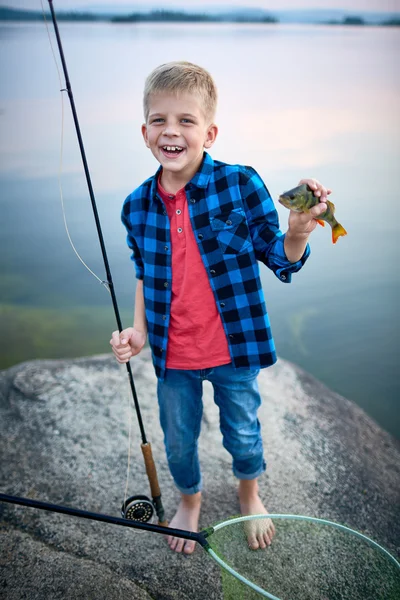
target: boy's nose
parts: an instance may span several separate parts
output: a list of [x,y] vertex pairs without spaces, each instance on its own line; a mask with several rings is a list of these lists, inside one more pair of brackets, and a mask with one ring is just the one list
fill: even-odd
[[179,132],[176,127],[175,127],[171,125],[166,125],[165,130],[164,128],[163,134],[167,136],[178,136],[179,134]]

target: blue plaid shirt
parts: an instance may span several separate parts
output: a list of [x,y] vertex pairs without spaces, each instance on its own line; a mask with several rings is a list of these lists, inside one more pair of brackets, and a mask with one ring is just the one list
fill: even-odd
[[[257,368],[271,366],[277,359],[260,279],[258,260],[267,265],[282,282],[290,283],[292,273],[297,272],[308,258],[310,251],[308,245],[302,258],[296,263],[289,263],[284,251],[284,237],[279,228],[278,216],[270,195],[261,178],[253,168],[215,161],[206,152],[200,169],[185,187],[191,224],[210,283],[226,335],[234,368]],[[127,231],[127,242],[131,250],[137,278],[142,279],[149,340],[156,374],[160,379],[164,378],[170,314],[172,282],[170,226],[165,207],[157,191],[157,182],[161,166],[155,175],[149,178],[126,198],[122,211],[122,221]]]

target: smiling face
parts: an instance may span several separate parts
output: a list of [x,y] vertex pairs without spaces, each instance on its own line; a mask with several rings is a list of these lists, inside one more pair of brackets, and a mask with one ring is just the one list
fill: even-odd
[[183,93],[177,94],[160,92],[151,96],[148,115],[146,123],[142,125],[142,132],[146,145],[151,151],[162,167],[162,186],[173,194],[187,184],[197,171],[202,161],[204,148],[210,148],[216,139],[218,130],[215,124],[208,122],[200,101],[193,95],[189,93]]

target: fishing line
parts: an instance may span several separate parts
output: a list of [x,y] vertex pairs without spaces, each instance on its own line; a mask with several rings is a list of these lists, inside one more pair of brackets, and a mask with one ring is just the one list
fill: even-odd
[[[95,198],[85,151],[71,86],[56,17],[53,6],[53,0],[48,0],[53,25],[65,80],[65,86],[63,86],[60,72],[51,40],[43,5],[41,0],[41,4],[47,31],[59,78],[62,104],[61,150],[60,155],[59,182],[64,222],[69,240],[74,251],[81,262],[94,277],[107,288],[110,294],[118,329],[121,334],[123,329],[109,264]],[[106,282],[99,278],[86,264],[80,256],[75,247],[69,234],[65,213],[61,181],[61,176],[63,160],[64,114],[63,94],[64,90],[68,94],[83,165],[99,242],[106,273]],[[141,448],[152,497],[152,502],[145,496],[134,496],[126,498],[129,481],[129,473],[131,454],[131,418],[129,425],[129,440],[127,478],[124,501],[122,507],[123,517],[144,521],[150,519],[155,508],[160,524],[166,526],[165,514],[161,499],[161,494],[155,465],[150,444],[147,440],[135,387],[130,362],[126,366],[131,392],[142,440]]]
[[[131,407],[132,398],[127,389],[126,389],[125,393],[127,397],[128,411],[128,454],[127,461],[126,478],[124,494],[124,499],[123,506],[126,506],[128,497],[128,492],[130,473],[131,455],[132,433],[132,405]],[[122,369],[122,364],[120,369]]]
[[58,174],[58,180],[62,212],[64,225],[69,242],[75,254],[79,260],[92,276],[97,280],[110,292],[110,291],[107,281],[103,280],[94,273],[79,254],[75,246],[71,237],[67,221],[65,209],[62,184],[63,164],[64,134],[64,99],[63,92],[67,91],[63,86],[61,75],[53,45],[43,5],[43,0],[40,0],[43,16],[52,53],[58,76],[60,88],[61,110],[61,122],[60,145],[60,154]]

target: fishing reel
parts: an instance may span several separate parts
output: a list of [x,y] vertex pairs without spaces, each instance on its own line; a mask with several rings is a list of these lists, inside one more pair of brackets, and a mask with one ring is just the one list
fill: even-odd
[[129,497],[123,504],[121,510],[122,517],[126,519],[140,522],[145,523],[151,520],[153,516],[155,508],[153,502],[146,496],[142,495],[138,495]]

